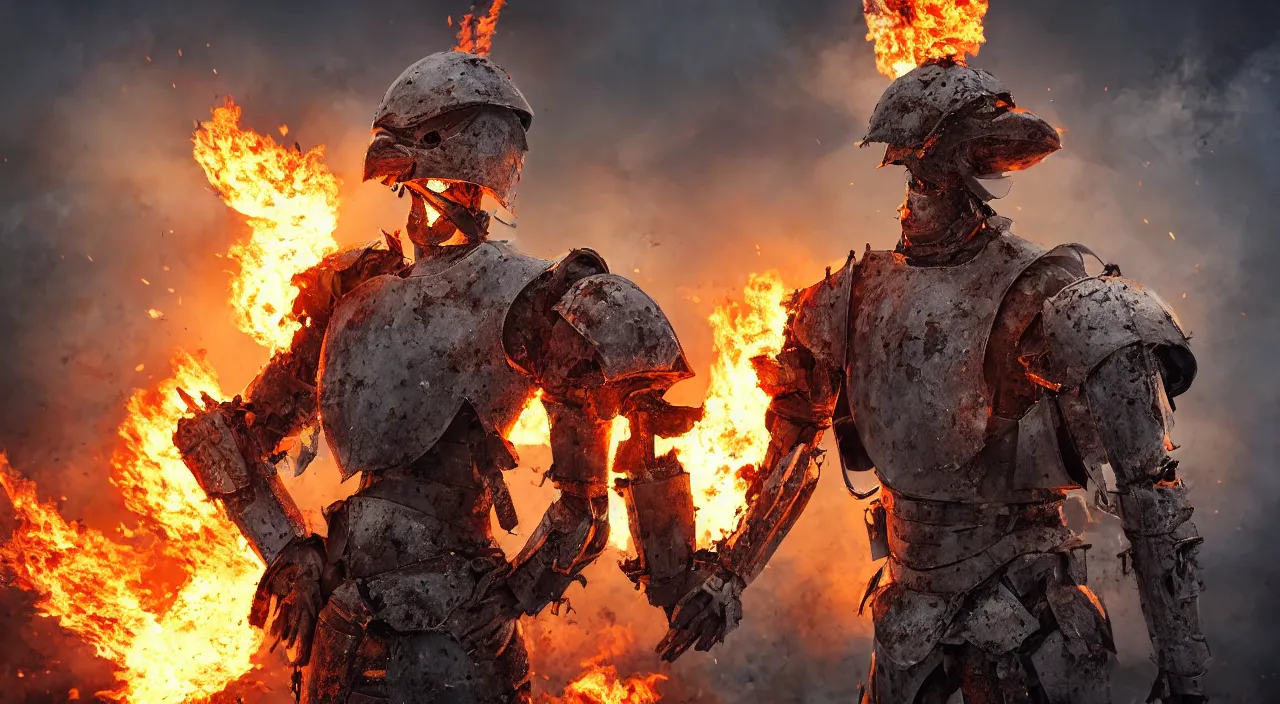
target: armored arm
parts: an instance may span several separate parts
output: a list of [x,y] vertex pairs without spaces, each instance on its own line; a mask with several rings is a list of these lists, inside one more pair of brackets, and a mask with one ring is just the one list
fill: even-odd
[[[540,354],[516,356],[532,362],[534,374],[544,391],[543,402],[550,418],[553,465],[548,474],[561,493],[514,562],[513,574],[508,581],[525,611],[533,614],[557,598],[604,549],[608,539],[608,481],[611,420],[626,408],[640,421],[638,398],[664,390],[677,380],[691,375],[673,331],[656,303],[628,280],[606,273],[592,273],[573,255],[559,265],[544,289],[554,294],[554,319]],[[623,490],[638,510],[631,514],[643,555],[635,577],[666,579],[669,573],[686,566],[692,548],[692,508],[686,475],[681,483],[682,470],[654,465],[633,472]],[[681,486],[688,505],[687,513],[678,510],[665,520],[654,503],[660,495],[680,501]],[[667,553],[655,546],[668,541],[678,544]]]
[[[191,413],[179,421],[173,442],[206,494],[220,503],[267,567],[251,609],[250,622],[259,628],[266,625],[274,599],[279,605],[272,627],[275,641],[284,641],[292,659],[299,664],[307,661],[312,627],[321,602],[325,566],[323,540],[309,535],[300,512],[277,475],[275,465],[284,456],[292,439],[305,427],[314,424],[317,414],[316,381],[320,350],[329,316],[338,298],[370,277],[396,271],[404,264],[399,252],[369,246],[333,254],[292,280],[299,290],[291,316],[300,325],[289,348],[276,354],[248,387],[244,395],[222,403],[205,395],[200,403],[182,391]],[[299,458],[299,474],[314,455],[317,438],[314,434]]]
[[1188,389],[1197,369],[1186,338],[1171,311],[1155,296],[1123,278],[1106,276],[1081,280],[1046,302],[1043,322],[1048,351],[1047,378],[1060,386],[1059,402],[1074,445],[1097,482],[1102,481],[1097,469],[1105,462],[1111,465],[1117,484],[1113,491],[1117,501],[1109,508],[1119,516],[1130,545],[1128,550],[1160,674],[1153,688],[1151,701],[1194,702],[1204,701],[1201,681],[1211,656],[1200,626],[1197,600],[1201,585],[1196,553],[1202,540],[1190,519],[1192,511],[1169,436],[1173,423],[1171,398]]
[[[844,269],[798,294],[791,304],[793,314],[787,325],[782,351],[774,358],[753,359],[761,387],[772,399],[765,421],[771,440],[765,456],[747,491],[747,508],[734,532],[719,543],[715,564],[707,571],[706,579],[680,601],[672,620],[672,628],[657,649],[663,658],[672,662],[690,647],[706,651],[735,628],[741,615],[740,592],[760,574],[799,518],[817,486],[819,467],[815,460],[824,431],[831,426],[840,394],[853,263],[851,258]],[[846,422],[841,429],[847,434],[853,427]]]

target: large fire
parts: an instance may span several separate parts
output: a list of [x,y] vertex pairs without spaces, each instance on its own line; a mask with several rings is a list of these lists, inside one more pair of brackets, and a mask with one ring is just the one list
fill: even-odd
[[787,314],[782,302],[786,291],[778,274],[752,274],[745,289],[743,304],[728,302],[717,307],[710,317],[715,357],[711,365],[703,419],[686,435],[668,440],[658,439],[659,452],[674,447],[690,476],[696,506],[700,545],[709,546],[736,526],[738,512],[744,507],[746,484],[738,471],[746,466],[758,464],[764,457],[769,440],[764,418],[770,399],[758,386],[758,379],[750,360],[758,355],[774,355],[781,350]]
[[864,14],[868,29],[867,40],[875,43],[876,62],[879,72],[891,78],[897,78],[930,60],[949,58],[963,63],[965,55],[976,55],[985,39],[982,22],[988,8],[988,0],[864,0]]
[[14,506],[18,523],[11,539],[0,548],[0,561],[14,573],[18,584],[40,596],[36,607],[91,644],[99,655],[117,665],[117,687],[103,696],[137,704],[173,704],[210,697],[252,669],[250,659],[262,642],[261,634],[247,624],[248,609],[262,566],[234,525],[205,496],[173,446],[171,437],[185,408],[176,388],[221,395],[215,373],[201,360],[179,352],[174,361],[174,375],[152,390],[138,390],[128,402],[128,416],[118,431],[123,443],[112,459],[112,480],[139,521],[135,529],[121,529],[122,537],[115,540],[100,531],[63,519],[52,504],[38,502],[35,485],[12,474],[0,458],[0,481]]
[[314,264],[337,247],[333,236],[337,223],[339,181],[323,162],[323,146],[305,152],[277,145],[271,137],[238,127],[242,109],[228,97],[224,106],[213,110],[212,119],[202,123],[194,136],[194,158],[204,170],[210,182],[229,206],[247,217],[252,234],[247,242],[232,246],[229,255],[240,263],[241,271],[231,284],[231,302],[238,328],[272,351],[287,348],[299,324],[288,315],[297,292],[290,278]]
[[[117,687],[103,696],[136,704],[168,704],[209,698],[252,669],[250,658],[262,644],[262,634],[247,623],[250,602],[263,566],[221,509],[207,499],[171,444],[173,432],[185,408],[176,390],[224,398],[213,369],[200,358],[177,352],[172,376],[151,390],[138,390],[128,403],[128,416],[120,428],[121,446],[112,459],[112,481],[138,520],[136,528],[121,527],[119,539],[62,518],[52,504],[38,502],[35,485],[13,474],[0,454],[0,482],[15,507],[19,526],[0,550],[0,563],[13,571],[19,585],[39,595],[38,609],[82,637],[117,668]],[[250,239],[230,249],[241,269],[232,281],[230,301],[238,327],[272,352],[286,348],[297,324],[287,315],[296,292],[290,278],[335,249],[339,181],[323,164],[321,147],[304,153],[239,126],[241,109],[229,99],[195,132],[193,156],[228,205],[248,217]],[[763,416],[769,400],[759,388],[750,358],[779,350],[785,318],[782,281],[769,275],[751,277],[743,304],[725,303],[711,315],[716,358],[711,368],[704,418],[688,435],[661,442],[660,452],[675,447],[692,476],[701,543],[706,545],[733,527],[744,500],[739,468],[761,461],[767,442]],[[657,701],[658,674],[621,680],[610,666],[593,662],[588,672],[565,690],[562,704],[646,704]],[[549,432],[539,396],[533,398],[509,436],[514,444],[545,445]],[[625,550],[629,540],[624,504],[612,494],[611,517],[614,545]],[[611,453],[628,434],[626,420],[614,420]]]

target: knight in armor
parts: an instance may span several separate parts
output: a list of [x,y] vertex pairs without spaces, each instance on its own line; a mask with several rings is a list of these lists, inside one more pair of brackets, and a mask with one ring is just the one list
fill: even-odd
[[1010,221],[992,211],[992,177],[1030,167],[1062,146],[1051,125],[1015,105],[1009,90],[990,74],[952,61],[925,64],[896,80],[881,98],[864,142],[888,145],[883,163],[905,166],[910,178],[901,212],[901,240],[894,251],[869,251],[795,296],[783,349],[775,358],[756,360],[762,386],[772,398],[767,420],[772,441],[740,527],[719,546],[717,569],[679,604],[660,652],[672,660],[690,647],[709,649],[737,624],[740,591],[757,576],[803,510],[818,480],[818,443],[830,428],[848,487],[851,474],[874,471],[882,491],[866,512],[873,559],[885,561],[866,589],[874,620],[874,654],[863,702],[874,704],[943,703],[959,689],[967,703],[1107,704],[1114,647],[1107,613],[1087,584],[1085,543],[1067,527],[1063,504],[1072,490],[1087,490],[1097,507],[1118,517],[1130,545],[1121,557],[1135,576],[1159,672],[1148,702],[1205,702],[1202,680],[1210,656],[1198,619],[1198,536],[1171,440],[1173,399],[1191,385],[1197,367],[1182,327],[1162,300],[1108,265],[1100,276],[1086,273],[1084,246],[1066,245],[1047,250],[1010,233]]
[[[529,668],[518,619],[557,603],[608,543],[608,452],[611,420],[624,414],[634,429],[618,464],[638,555],[627,567],[653,604],[670,610],[686,591],[694,545],[693,506],[688,477],[674,456],[654,457],[653,436],[685,432],[700,412],[668,406],[662,396],[673,383],[692,375],[676,336],[658,305],[631,281],[613,274],[595,251],[577,249],[555,263],[523,254],[505,242],[489,240],[485,195],[510,210],[524,157],[532,110],[504,70],[482,55],[445,51],[411,65],[389,88],[375,116],[363,174],[412,199],[407,229],[415,260],[407,263],[397,238],[333,254],[293,280],[300,292],[291,311],[299,327],[289,349],[276,354],[240,397],[221,403],[206,397],[180,424],[174,441],[204,489],[222,503],[267,565],[250,618],[269,630],[302,672],[297,695],[305,703],[500,704],[530,701]],[[518,463],[506,435],[538,388],[550,421],[553,464],[546,475],[559,492],[517,556],[508,560],[491,535],[491,513],[503,529],[514,530],[518,520],[503,475]],[[359,475],[358,490],[325,510],[326,537],[310,535],[274,470],[298,436],[319,424],[343,479]]]

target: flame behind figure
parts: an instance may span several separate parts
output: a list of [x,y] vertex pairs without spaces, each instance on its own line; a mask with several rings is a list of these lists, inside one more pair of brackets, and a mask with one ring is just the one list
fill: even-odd
[[482,55],[487,55],[491,51],[493,35],[495,34],[498,18],[506,0],[491,0],[491,5],[486,15],[482,17],[477,17],[472,6],[472,12],[467,13],[459,23],[458,41],[453,50]]
[[951,59],[963,64],[965,55],[976,55],[985,40],[982,23],[988,8],[988,0],[864,0],[864,14],[868,29],[867,40],[875,43],[876,63],[879,71],[890,78],[897,78],[930,60]]
[[666,676],[656,673],[619,680],[615,666],[589,663],[590,669],[576,680],[567,685],[562,696],[544,698],[544,704],[653,704],[662,699],[655,688],[658,683],[667,680]]
[[[171,437],[185,407],[176,389],[220,395],[216,375],[203,361],[180,352],[174,359],[175,374],[153,390],[138,390],[128,403],[128,416],[118,431],[124,442],[112,459],[112,480],[139,521],[137,531],[120,530],[129,539],[118,543],[101,532],[63,519],[52,505],[38,502],[34,483],[13,476],[0,457],[0,482],[14,505],[18,524],[11,539],[0,547],[0,562],[13,571],[18,585],[38,595],[37,608],[83,638],[116,667],[117,687],[102,696],[136,704],[174,704],[213,696],[251,669],[251,658],[261,644],[261,634],[247,624],[248,611],[262,566],[235,526],[205,496],[173,446]],[[166,571],[180,574],[175,585],[166,589]]]
[[339,180],[323,162],[323,147],[314,148],[305,153],[277,145],[271,137],[238,128],[242,109],[228,97],[224,106],[213,110],[212,120],[203,122],[193,137],[194,157],[227,205],[246,216],[252,233],[248,242],[231,247],[230,256],[241,264],[240,274],[231,282],[231,300],[238,328],[273,352],[287,348],[299,324],[288,317],[297,292],[290,277],[319,262],[323,256],[337,249],[333,236],[337,223]]
[[[770,399],[758,385],[758,379],[750,360],[759,355],[775,355],[781,348],[787,313],[783,305],[785,287],[776,273],[752,275],[745,289],[743,303],[727,302],[716,307],[709,319],[712,329],[714,354],[704,406],[705,414],[689,433],[673,439],[656,438],[658,453],[675,448],[690,477],[697,513],[699,544],[706,548],[735,527],[738,513],[743,507],[747,485],[739,470],[757,465],[764,457],[769,440],[764,418]],[[543,445],[549,441],[549,425],[538,394],[530,399],[508,439],[516,445]],[[629,529],[625,506],[615,492],[610,493],[610,542],[622,551],[629,546]],[[614,420],[611,448],[627,437],[627,421],[620,417]]]

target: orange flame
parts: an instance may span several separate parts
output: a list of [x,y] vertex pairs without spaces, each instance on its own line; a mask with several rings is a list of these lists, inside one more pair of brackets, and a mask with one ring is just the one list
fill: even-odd
[[595,664],[588,671],[566,687],[562,697],[551,697],[547,699],[548,704],[653,704],[661,699],[656,690],[657,683],[665,681],[668,677],[657,673],[641,676],[628,677],[625,681],[618,679],[616,666]]
[[891,78],[897,78],[930,60],[952,59],[963,64],[965,55],[976,55],[985,40],[982,22],[988,8],[988,0],[864,0],[864,14],[868,29],[867,40],[875,43],[877,70]]
[[[263,637],[246,623],[248,611],[262,566],[233,523],[204,494],[172,445],[172,435],[185,407],[175,389],[221,394],[215,374],[202,360],[181,353],[174,359],[175,374],[152,391],[138,390],[128,403],[128,416],[118,431],[124,443],[112,458],[112,483],[121,490],[127,507],[139,517],[138,535],[156,538],[140,546],[134,541],[116,542],[101,532],[63,519],[52,505],[38,502],[35,485],[14,475],[0,456],[0,482],[14,505],[18,524],[11,539],[0,547],[0,562],[13,571],[18,585],[39,595],[37,608],[80,636],[118,667],[116,688],[103,696],[136,704],[171,704],[213,696],[251,669],[251,659]],[[120,527],[126,539],[136,533]]]
[[690,473],[701,545],[709,546],[736,526],[737,516],[745,503],[746,482],[739,476],[739,469],[762,461],[770,441],[764,418],[771,399],[758,387],[758,378],[750,360],[759,355],[775,355],[780,351],[787,317],[783,302],[786,291],[779,276],[771,272],[751,275],[744,291],[744,305],[730,301],[717,307],[710,317],[715,357],[710,369],[703,419],[685,436],[658,441],[658,452],[675,447],[686,470]]
[[323,146],[304,152],[279,146],[272,138],[238,127],[242,109],[228,97],[224,106],[213,110],[211,121],[203,122],[193,137],[193,156],[228,206],[246,216],[252,232],[249,242],[233,245],[229,255],[240,263],[241,273],[231,282],[231,300],[237,327],[273,352],[287,348],[299,324],[289,316],[297,291],[290,277],[315,264],[337,247],[333,237],[337,222],[339,180],[323,162]]
[[454,51],[458,51],[484,55],[490,53],[498,19],[506,0],[492,0],[488,13],[483,17],[476,17],[473,12],[466,13],[460,23],[458,38]]
[[[690,476],[697,513],[700,545],[709,546],[736,526],[736,519],[745,502],[746,481],[739,477],[739,469],[761,462],[769,445],[765,417],[770,399],[758,385],[758,378],[750,360],[757,355],[775,355],[781,348],[787,316],[783,301],[786,290],[776,272],[751,276],[744,292],[744,304],[729,302],[717,307],[708,320],[712,327],[715,358],[711,366],[703,419],[686,435],[669,439],[656,438],[656,450],[661,454],[674,447]],[[547,444],[550,430],[538,393],[527,404],[508,438],[513,444],[529,446]],[[628,549],[629,529],[624,503],[612,491],[610,495],[610,543],[622,550]],[[615,419],[610,455],[627,435],[626,420]]]

